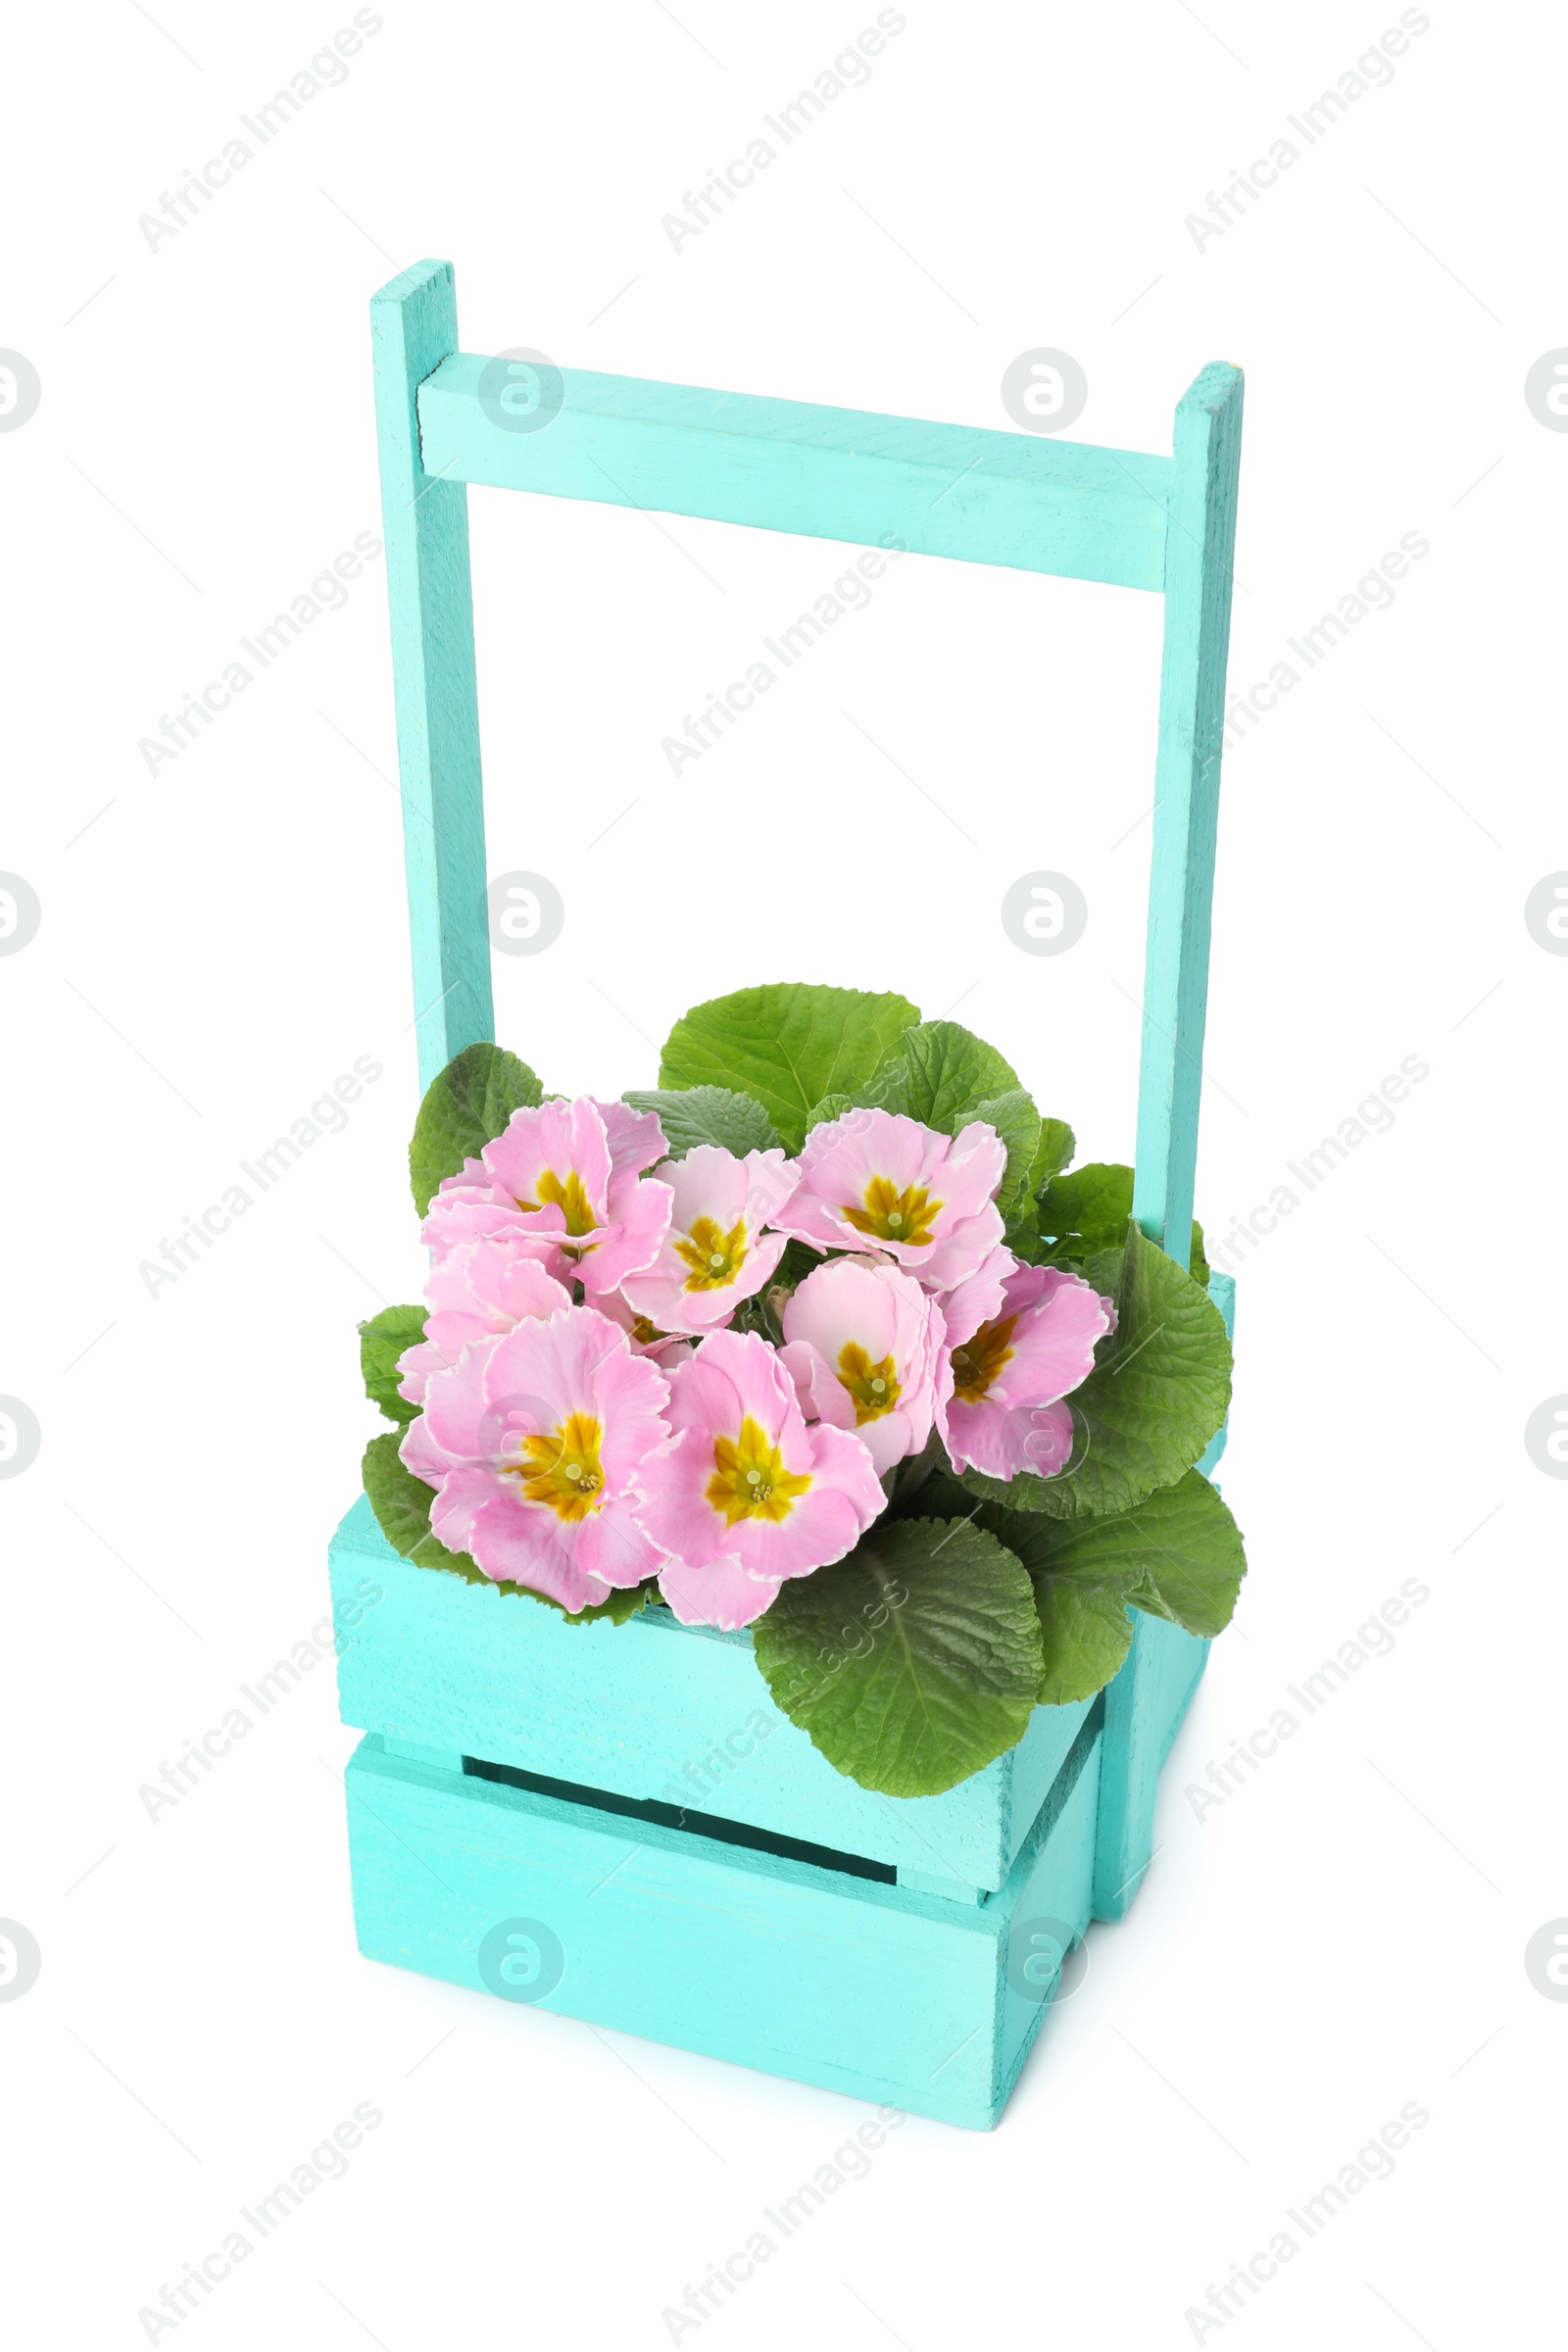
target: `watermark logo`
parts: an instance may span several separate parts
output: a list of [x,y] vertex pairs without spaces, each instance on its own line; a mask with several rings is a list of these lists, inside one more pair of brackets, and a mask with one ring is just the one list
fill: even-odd
[[24,355],[11,349],[0,349],[0,431],[18,430],[28,421],[38,407],[41,394],[41,383],[37,370]]
[[[1529,893],[1525,902],[1525,925],[1532,939],[1545,952],[1556,955],[1568,955],[1568,871],[1556,871],[1544,876]],[[9,879],[0,876],[0,888]],[[0,939],[0,951],[5,946]]]
[[553,422],[564,405],[564,387],[562,371],[544,353],[525,347],[512,347],[490,360],[480,373],[477,390],[481,409],[493,425],[509,433],[521,434],[543,430]]
[[1088,1949],[1082,1934],[1069,1923],[1049,1915],[1013,1922],[1009,1937],[1006,1978],[1013,1992],[1038,2005],[1069,1998],[1081,1985],[1088,1972]]
[[[1005,1417],[1010,1433],[1007,1443],[1010,1454],[1021,1453],[1032,1474],[1044,1478],[1055,1477],[1065,1469],[1078,1469],[1089,1449],[1087,1425],[1081,1430],[1070,1405],[1063,1401],[1046,1405],[1008,1407]],[[1084,1443],[1075,1460],[1074,1453],[1081,1434]]]
[[1088,400],[1088,381],[1084,369],[1070,354],[1042,346],[1019,354],[1007,367],[1001,380],[1001,397],[1006,413],[1020,428],[1034,433],[1053,434],[1065,430],[1081,416]]
[[41,1965],[40,1947],[29,1930],[19,1921],[0,1918],[0,2002],[19,1999],[28,1991],[38,1977]]
[[1530,1415],[1525,1426],[1525,1447],[1531,1459],[1544,1474],[1558,1479],[1568,1478],[1568,1395],[1559,1395],[1544,1400]]
[[41,1440],[40,1425],[35,1415],[24,1401],[14,1396],[0,1396],[0,1479],[18,1476],[28,1468],[37,1455]]
[[1024,874],[1011,885],[1002,901],[1001,919],[1007,937],[1023,952],[1035,956],[1053,956],[1067,952],[1083,937],[1088,921],[1088,903],[1077,883],[1063,874],[1043,870]]
[[564,1441],[557,1424],[559,1416],[546,1399],[529,1393],[514,1392],[495,1400],[486,1408],[477,1425],[475,1462],[499,1474],[527,1469],[530,1475],[549,1476],[562,1465]]
[[28,945],[37,932],[41,918],[41,905],[36,893],[24,877],[10,872],[0,872],[0,956],[18,954]]
[[1524,1962],[1526,1974],[1533,1986],[1546,1998],[1556,2001],[1568,2001],[1568,1917],[1547,1921],[1536,1931],[1525,1947]]
[[516,869],[495,877],[487,886],[486,901],[489,937],[496,952],[512,956],[532,956],[546,951],[561,934],[564,920],[564,902],[555,884],[542,874]]
[[1524,395],[1527,408],[1539,423],[1553,431],[1568,431],[1568,347],[1545,352],[1528,370],[1524,383]]
[[478,1953],[478,1972],[485,1986],[500,1997],[515,2002],[534,2003],[548,1996],[562,1981],[565,1963],[564,1949],[554,1932],[543,1922],[518,1916],[496,1923],[481,1940]]

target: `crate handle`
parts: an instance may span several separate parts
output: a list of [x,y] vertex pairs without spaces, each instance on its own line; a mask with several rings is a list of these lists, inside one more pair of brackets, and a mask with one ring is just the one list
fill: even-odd
[[1222,363],[1206,367],[1176,407],[1172,455],[1167,457],[565,369],[564,400],[547,430],[514,431],[496,423],[494,362],[458,351],[454,268],[428,260],[400,274],[371,299],[372,343],[420,1081],[424,1087],[465,1045],[493,1036],[482,798],[466,485],[520,489],[872,545],[892,533],[910,551],[1162,592],[1165,602],[1133,1210],[1144,1231],[1185,1262],[1192,1224],[1243,399],[1242,371]]

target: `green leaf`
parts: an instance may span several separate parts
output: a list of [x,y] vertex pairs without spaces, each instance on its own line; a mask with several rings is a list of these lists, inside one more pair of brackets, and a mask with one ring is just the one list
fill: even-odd
[[430,1531],[430,1514],[435,1492],[404,1466],[397,1452],[402,1434],[391,1430],[370,1441],[361,1464],[364,1487],[383,1535],[395,1550],[417,1566],[453,1571],[471,1584],[488,1585],[504,1595],[522,1596],[547,1604],[570,1624],[592,1623],[607,1617],[618,1625],[636,1613],[653,1593],[653,1583],[613,1592],[606,1602],[572,1613],[552,1598],[514,1582],[489,1580],[467,1553],[453,1553]]
[[1043,1262],[1044,1252],[1036,1226],[1035,1205],[1032,1200],[1024,1198],[1004,1224],[1004,1239],[1005,1247],[1018,1258],[1027,1263]]
[[359,1324],[362,1371],[368,1396],[388,1419],[402,1425],[414,1420],[419,1408],[398,1395],[397,1358],[408,1348],[422,1340],[426,1308],[422,1305],[398,1305],[385,1308],[376,1317]]
[[[1133,1630],[1125,1579],[1097,1577],[1091,1567],[1084,1572],[1033,1578],[1045,1664],[1038,1695],[1041,1704],[1070,1704],[1094,1695],[1119,1671],[1131,1648]],[[1117,1520],[1082,1522],[1087,1527],[1117,1526]],[[1058,1528],[1067,1523],[1041,1520],[1043,1526]]]
[[[1077,1267],[1091,1254],[1120,1245],[1133,1209],[1134,1170],[1123,1163],[1086,1163],[1069,1174],[1053,1176],[1039,1191],[1039,1225],[1042,1235],[1054,1237],[1045,1262]],[[1192,1276],[1206,1290],[1209,1278],[1201,1228],[1195,1219],[1191,1258]]]
[[1047,1180],[1070,1165],[1076,1151],[1076,1142],[1072,1129],[1065,1122],[1050,1117],[1042,1119],[1038,1148],[1030,1176],[1031,1191],[1038,1194]]
[[803,984],[784,984],[748,989],[696,1006],[675,1023],[662,1054],[660,1087],[678,1089],[713,1085],[753,1095],[771,1119],[787,1149],[799,1151],[811,1110],[826,1095],[854,1091],[876,1069],[908,1026],[919,1021],[918,1010],[901,996]]
[[813,1106],[806,1121],[807,1132],[819,1125],[835,1121],[857,1106],[856,1099],[848,1093],[836,1092],[825,1097]]
[[[1217,1491],[1195,1469],[1123,1514],[1064,1521],[983,1502],[975,1521],[1013,1550],[1033,1582],[1042,1627],[1045,1667],[1039,1693],[1040,1703],[1069,1703],[1091,1696],[1116,1672],[1129,1650],[1132,1629],[1127,1609],[1134,1605],[1207,1638],[1219,1634],[1231,1621],[1246,1563],[1241,1535]],[[957,1510],[964,1490],[946,1476],[931,1480],[921,1501],[934,1510]]]
[[430,1514],[435,1492],[405,1466],[399,1457],[401,1432],[389,1431],[369,1441],[361,1463],[364,1487],[383,1535],[395,1550],[417,1565],[452,1568],[473,1580],[483,1575],[467,1555],[453,1553],[430,1533]]
[[1039,1625],[1029,1581],[1016,1558],[987,1533],[959,1521],[881,1520],[846,1560],[787,1583],[753,1631],[757,1660],[775,1701],[837,1769],[863,1787],[901,1797],[938,1793],[967,1779],[1018,1742],[1028,1726],[1043,1669]]
[[1007,1149],[1007,1160],[998,1199],[998,1207],[1006,1222],[1020,1209],[1032,1209],[1027,1184],[1042,1122],[1031,1097],[1019,1087],[979,1102],[972,1115],[992,1125]]
[[415,1200],[421,1217],[442,1180],[462,1171],[466,1161],[504,1131],[514,1108],[539,1105],[543,1098],[540,1080],[518,1057],[490,1043],[476,1043],[458,1054],[433,1081],[421,1102],[410,1148],[410,1174]]
[[1102,1529],[1108,1539],[1119,1526],[1127,1529],[1122,1544],[1128,1559],[1142,1564],[1129,1595],[1136,1605],[1194,1634],[1213,1639],[1231,1623],[1247,1565],[1242,1535],[1217,1490],[1195,1469],[1174,1486],[1157,1492],[1123,1519],[1073,1523],[1061,1531],[1069,1537]]
[[1042,1236],[1052,1237],[1051,1262],[1077,1263],[1097,1251],[1121,1246],[1132,1209],[1134,1171],[1129,1165],[1090,1162],[1068,1173],[1053,1176],[1039,1191],[1039,1219]]
[[1127,1612],[1136,1572],[1120,1558],[1102,1566],[1096,1557],[1056,1559],[1083,1532],[1125,1527],[1137,1512],[1113,1519],[1048,1519],[1040,1512],[1010,1510],[1000,1503],[967,1503],[962,1485],[939,1471],[921,1493],[921,1505],[937,1512],[973,1511],[973,1522],[1009,1548],[1032,1583],[1045,1662],[1037,1693],[1041,1707],[1066,1707],[1102,1690],[1133,1646],[1133,1622]]
[[738,1156],[778,1147],[780,1139],[766,1112],[753,1096],[722,1087],[706,1085],[680,1090],[628,1091],[621,1100],[638,1111],[657,1113],[672,1158],[681,1159],[698,1145],[717,1145]]
[[[1047,1481],[1023,1472],[1008,1483],[966,1469],[961,1481],[970,1492],[1017,1510],[1038,1511],[1059,1519],[1124,1512],[1160,1488],[1172,1486],[1197,1462],[1226,1416],[1231,1389],[1231,1349],[1220,1314],[1198,1284],[1130,1221],[1115,1289],[1118,1329],[1099,1343],[1093,1372],[1067,1399],[1076,1426],[1073,1455],[1067,1470]],[[1085,1262],[1084,1274],[1102,1294],[1111,1292],[1114,1254],[1102,1253]]]
[[985,1100],[1022,1091],[1018,1075],[1001,1054],[960,1024],[939,1019],[910,1028],[902,1039],[898,1053],[902,1099],[895,1106],[937,1132],[953,1135],[972,1119],[986,1115],[980,1106]]

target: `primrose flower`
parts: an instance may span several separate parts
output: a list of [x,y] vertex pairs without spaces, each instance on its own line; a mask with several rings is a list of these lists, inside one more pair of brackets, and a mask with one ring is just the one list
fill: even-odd
[[672,1443],[642,1465],[645,1497],[637,1511],[638,1523],[664,1556],[659,1570],[661,1592],[680,1621],[735,1629],[751,1622],[771,1604],[783,1581],[843,1558],[881,1511],[885,1501],[870,1456],[858,1438],[828,1424],[807,1427],[791,1381],[774,1349],[758,1335],[724,1331],[709,1335],[690,1360],[672,1370],[666,1417],[675,1434]]
[[928,1291],[949,1291],[972,1275],[1003,1237],[1003,1220],[994,1200],[1005,1171],[1006,1150],[991,1125],[976,1120],[950,1139],[904,1115],[860,1107],[810,1131],[800,1158],[800,1185],[776,1220],[783,1230],[821,1250],[874,1250],[891,1257]]
[[795,1190],[796,1171],[779,1149],[749,1152],[744,1159],[715,1145],[694,1147],[684,1159],[662,1161],[655,1178],[668,1187],[673,1200],[669,1228],[652,1267],[625,1278],[621,1290],[633,1308],[663,1332],[701,1334],[725,1323],[742,1300],[758,1292],[775,1269],[788,1241],[785,1234],[760,1231]]
[[504,1334],[528,1317],[547,1317],[571,1303],[570,1296],[537,1259],[525,1256],[500,1239],[461,1243],[431,1268],[424,1290],[429,1311],[424,1322],[424,1340],[407,1348],[399,1359],[400,1395],[412,1403],[422,1403],[429,1375],[454,1364],[468,1342]]
[[659,1569],[659,1558],[632,1516],[644,1467],[668,1440],[666,1380],[651,1360],[633,1353],[627,1335],[596,1311],[568,1304],[547,1319],[527,1318],[509,1333],[468,1343],[453,1365],[429,1374],[421,1413],[399,1447],[405,1465],[436,1490],[430,1528],[451,1550],[466,1551],[493,1581],[515,1581],[574,1610],[608,1599],[612,1588],[634,1586]]
[[667,1149],[656,1115],[583,1097],[515,1109],[506,1129],[456,1176],[445,1180],[429,1206],[422,1237],[440,1258],[466,1239],[508,1238],[525,1254],[537,1256],[561,1282],[580,1281],[591,1296],[615,1289],[626,1275],[653,1264],[669,1224],[669,1187],[641,1176]]
[[857,1432],[879,1475],[925,1446],[935,1412],[938,1352],[946,1334],[940,1310],[912,1278],[885,1260],[845,1256],[818,1266],[797,1287],[784,1308],[782,1360],[794,1379],[806,1417]]
[[637,1312],[620,1291],[596,1295],[594,1302],[597,1311],[609,1318],[627,1334],[635,1354],[646,1355],[666,1371],[674,1364],[688,1358],[693,1351],[691,1341],[683,1335],[667,1333],[658,1328],[648,1317]]
[[982,1261],[976,1271],[955,1287],[940,1294],[938,1301],[943,1317],[949,1346],[954,1347],[972,1337],[983,1323],[1000,1316],[1005,1284],[1020,1262],[1008,1249],[999,1243]]
[[1073,1443],[1072,1411],[1061,1401],[1093,1369],[1095,1341],[1114,1327],[1114,1306],[1079,1276],[1058,1269],[1019,1263],[1004,1282],[1000,1313],[950,1342],[939,1382],[937,1421],[954,1468],[969,1466],[1007,1481],[1022,1470],[1047,1478],[1059,1472],[1069,1459]]

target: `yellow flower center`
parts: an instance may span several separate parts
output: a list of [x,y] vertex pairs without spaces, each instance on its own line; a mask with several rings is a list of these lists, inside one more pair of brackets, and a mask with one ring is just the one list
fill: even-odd
[[874,1175],[866,1185],[861,1207],[844,1203],[841,1212],[856,1230],[882,1240],[923,1247],[933,1240],[933,1221],[945,1202],[931,1200],[925,1190],[910,1185],[899,1193],[889,1178]]
[[514,1468],[527,1499],[547,1505],[568,1524],[578,1524],[600,1505],[605,1481],[599,1453],[603,1436],[601,1423],[590,1414],[572,1413],[551,1433],[526,1436],[523,1442],[523,1459]]
[[676,1253],[692,1269],[682,1286],[686,1292],[712,1290],[733,1282],[747,1256],[747,1228],[742,1217],[726,1235],[712,1218],[702,1215],[694,1220],[688,1235],[673,1238]]
[[738,1441],[716,1435],[714,1442],[715,1470],[706,1489],[706,1500],[724,1517],[728,1528],[756,1518],[775,1524],[782,1522],[813,1482],[809,1475],[788,1472],[776,1447],[752,1416],[744,1417]]
[[857,1343],[849,1341],[841,1350],[837,1369],[839,1378],[856,1401],[858,1426],[877,1418],[891,1409],[897,1402],[901,1394],[901,1385],[897,1377],[894,1357],[890,1354],[877,1363],[872,1362],[866,1349]]
[[965,1401],[976,1402],[982,1400],[1007,1361],[1011,1359],[1015,1351],[1009,1344],[1018,1317],[1012,1315],[995,1322],[984,1323],[973,1337],[952,1353],[956,1396]]
[[547,1168],[540,1173],[535,1188],[539,1197],[537,1200],[519,1200],[517,1206],[526,1211],[536,1211],[541,1205],[557,1205],[564,1211],[566,1235],[578,1238],[595,1230],[597,1219],[580,1176],[575,1170],[569,1170],[564,1182],[552,1170]]

